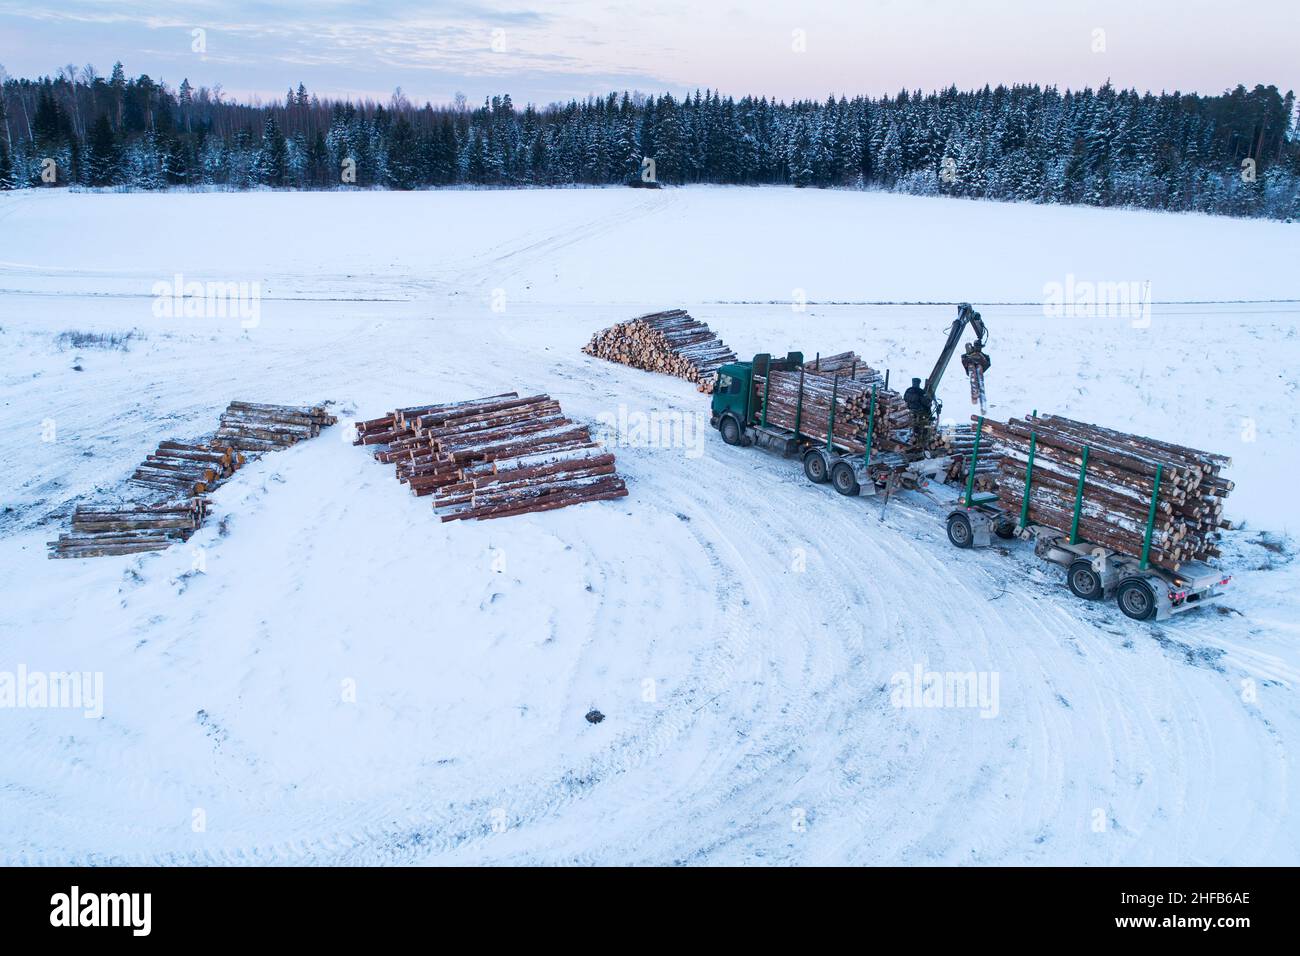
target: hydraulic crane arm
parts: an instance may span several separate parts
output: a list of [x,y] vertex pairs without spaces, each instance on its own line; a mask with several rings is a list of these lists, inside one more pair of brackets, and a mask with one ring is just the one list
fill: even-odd
[[[926,403],[928,407],[934,407],[939,385],[968,324],[973,328],[976,334],[976,341],[967,348],[967,356],[978,352],[987,368],[987,356],[983,355],[982,350],[987,340],[987,330],[979,313],[975,311],[969,303],[961,303],[958,308],[958,315],[950,328],[946,343],[924,387]],[[969,363],[964,360],[964,364],[969,368]]]
[[977,335],[975,341],[968,344],[962,357],[962,364],[971,380],[972,401],[979,403],[982,414],[985,407],[983,375],[990,365],[989,357],[982,351],[987,339],[987,330],[979,313],[967,302],[958,306],[958,314],[951,326],[943,349],[923,387],[918,379],[913,379],[913,385],[904,393],[904,399],[913,416],[913,444],[919,448],[929,447],[942,411],[942,405],[937,396],[938,387],[967,326],[971,326]]

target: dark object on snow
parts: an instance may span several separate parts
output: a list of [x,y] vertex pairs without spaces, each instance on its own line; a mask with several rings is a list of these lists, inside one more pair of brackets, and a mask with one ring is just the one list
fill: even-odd
[[605,715],[598,710],[593,708],[585,715],[585,719],[592,724],[597,724],[601,722],[605,719]]

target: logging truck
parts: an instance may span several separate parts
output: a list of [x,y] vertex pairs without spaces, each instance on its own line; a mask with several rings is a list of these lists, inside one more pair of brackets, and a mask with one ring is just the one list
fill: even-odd
[[[842,496],[872,495],[902,487],[925,489],[932,480],[944,481],[953,462],[950,455],[909,461],[896,452],[872,454],[873,421],[867,421],[865,448],[851,447],[834,429],[836,398],[832,392],[825,433],[812,433],[804,424],[803,353],[790,352],[781,360],[763,352],[747,362],[730,362],[720,367],[712,396],[711,423],[729,446],[757,446],[788,457],[800,456],[807,479],[816,484],[830,483]],[[1080,539],[1077,518],[1070,534],[1029,521],[1026,508],[1016,516],[1000,506],[997,494],[975,494],[983,418],[976,429],[973,452],[964,466],[966,485],[947,517],[947,534],[952,546],[965,549],[990,546],[993,538],[1033,540],[1036,556],[1066,568],[1068,588],[1084,600],[1101,600],[1113,596],[1122,613],[1135,620],[1162,620],[1220,599],[1231,577],[1202,562],[1185,562],[1176,573],[1150,564],[1149,555],[1159,483],[1154,489],[1142,556],[1136,557]],[[794,429],[767,422],[769,372],[800,372]],[[1082,506],[1082,494],[1076,500],[1076,513]]]
[[[760,447],[787,457],[800,457],[807,480],[816,484],[829,483],[844,496],[875,495],[878,489],[889,492],[898,487],[921,488],[946,473],[952,459],[941,457],[907,461],[898,452],[872,453],[870,423],[865,447],[857,447],[835,433],[836,399],[832,393],[825,434],[812,432],[804,417],[803,354],[791,351],[781,360],[762,352],[749,361],[737,361],[720,366],[712,395],[711,423],[728,445]],[[764,395],[770,372],[800,372],[794,427],[781,426],[767,420],[768,403]]]
[[1176,572],[1151,564],[1150,557],[1160,484],[1159,471],[1155,477],[1140,558],[1084,540],[1078,531],[1085,500],[1086,448],[1080,473],[1070,532],[1032,522],[1029,512],[1029,492],[1035,461],[1031,450],[1025,474],[1025,496],[1017,514],[1002,507],[997,494],[975,495],[973,485],[983,427],[982,416],[977,427],[966,487],[947,517],[947,534],[951,545],[961,549],[988,547],[994,538],[1032,540],[1037,557],[1065,567],[1068,587],[1080,599],[1098,601],[1113,597],[1123,614],[1138,621],[1165,620],[1174,615],[1210,604],[1221,598],[1232,577],[1201,561],[1181,562]]

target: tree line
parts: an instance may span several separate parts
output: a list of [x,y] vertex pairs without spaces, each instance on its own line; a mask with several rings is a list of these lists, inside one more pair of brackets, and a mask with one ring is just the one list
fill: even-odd
[[1300,217],[1300,142],[1294,94],[1271,86],[1237,87],[1220,95],[1140,92],[1104,86],[1075,91],[1032,85],[785,102],[749,96],[738,99],[709,91],[680,96],[624,92],[548,105],[516,107],[508,93],[471,107],[460,95],[453,104],[416,106],[398,89],[387,103],[319,99],[300,84],[275,104],[229,102],[219,87],[168,86],[145,75],[129,79],[118,62],[107,77],[71,66],[39,79],[3,78],[1,102],[0,189],[63,185],[144,189],[183,187],[323,189],[375,187],[402,190],[444,186],[529,186],[702,183],[866,188],[1001,200],[1132,207],[1286,219]]

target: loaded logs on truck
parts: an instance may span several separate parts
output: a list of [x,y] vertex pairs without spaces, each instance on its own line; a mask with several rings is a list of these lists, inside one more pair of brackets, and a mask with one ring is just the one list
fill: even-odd
[[50,558],[79,558],[139,553],[162,550],[177,542],[186,540],[200,527],[207,509],[207,499],[196,497],[187,501],[158,504],[98,504],[78,506],[74,513],[70,532],[47,544]]
[[865,453],[867,433],[871,431],[873,453],[893,453],[913,460],[942,447],[937,440],[932,448],[919,448],[913,442],[912,416],[901,396],[885,386],[884,377],[850,352],[806,362],[801,371],[772,370],[770,387],[765,376],[754,375],[760,419],[765,395],[768,405],[766,422],[821,439],[826,437],[834,399],[833,443],[853,453]]
[[971,486],[973,491],[988,492],[996,489],[1001,457],[993,440],[985,434],[976,454],[975,444],[976,430],[973,425],[964,423],[941,428],[939,437],[945,455],[952,456],[945,479],[948,483],[965,485],[969,476],[970,462],[975,461],[975,480]]
[[616,473],[613,454],[595,452],[601,446],[591,438],[589,429],[565,417],[558,402],[543,394],[523,397],[511,392],[476,399],[400,409],[378,419],[356,423],[357,445],[384,445],[374,453],[377,460],[395,465],[396,476],[418,496],[431,496],[442,521],[474,518],[482,520],[553,510],[571,505],[626,496],[626,486]]
[[1023,515],[1022,523],[1041,525],[1131,557],[1146,558],[1150,564],[1175,572],[1185,563],[1219,558],[1220,530],[1229,526],[1223,515],[1224,503],[1234,484],[1220,474],[1232,463],[1228,457],[1046,414],[1005,422],[983,421],[983,438],[995,438],[1000,456],[997,491],[1000,503],[1013,517]]
[[582,351],[587,354],[645,370],[665,373],[697,383],[701,392],[711,393],[718,368],[722,365],[736,360],[736,355],[705,324],[694,319],[684,310],[676,309],[642,316],[615,325],[596,333]]

